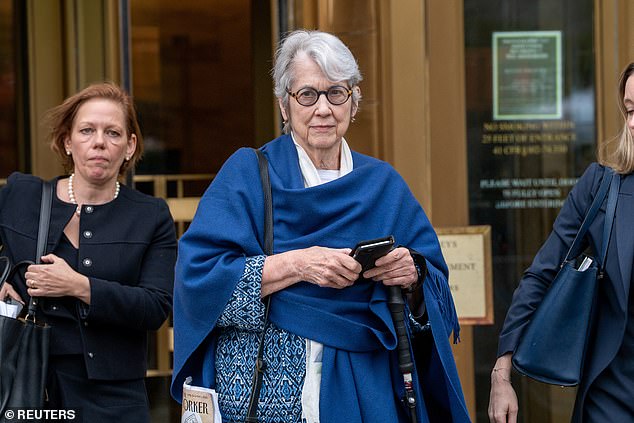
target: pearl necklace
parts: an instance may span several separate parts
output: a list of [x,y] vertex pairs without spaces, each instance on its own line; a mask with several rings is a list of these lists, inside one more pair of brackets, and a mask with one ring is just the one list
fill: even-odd
[[[81,214],[81,207],[76,200],[74,193],[73,185],[74,173],[72,173],[69,178],[68,185],[68,193],[69,199],[71,203],[77,205],[75,212],[78,216]],[[115,186],[115,191],[114,195],[113,200],[117,198],[119,194],[120,190],[120,184],[117,180]]]

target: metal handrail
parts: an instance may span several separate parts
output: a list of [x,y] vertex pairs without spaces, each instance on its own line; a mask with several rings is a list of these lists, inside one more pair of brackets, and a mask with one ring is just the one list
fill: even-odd
[[152,174],[148,175],[136,175],[132,178],[135,183],[152,182],[154,191],[152,195],[162,198],[168,198],[167,185],[170,182],[176,182],[176,198],[180,198],[184,197],[184,183],[196,181],[207,181],[211,182],[215,176],[215,174],[172,174],[168,175],[164,174]]

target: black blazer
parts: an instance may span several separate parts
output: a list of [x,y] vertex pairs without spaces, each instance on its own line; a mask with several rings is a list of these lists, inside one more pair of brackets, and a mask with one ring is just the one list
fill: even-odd
[[[604,278],[599,282],[598,289],[597,306],[593,321],[593,334],[586,355],[582,379],[578,389],[573,421],[579,421],[589,386],[614,358],[623,342],[628,315],[628,302],[634,255],[634,220],[631,215],[634,210],[634,174],[622,175],[613,228],[607,252]],[[568,250],[597,191],[604,174],[604,167],[595,163],[589,167],[573,188],[554,223],[553,230],[537,254],[532,264],[525,272],[519,286],[515,292],[500,335],[498,351],[498,356],[514,351],[524,328],[547,290]],[[603,240],[603,229],[605,217],[606,198],[586,236],[586,242],[595,252],[600,250]]]
[[[91,287],[91,305],[83,305],[78,312],[85,361],[88,375],[90,379],[113,380],[141,378],[146,375],[147,331],[158,329],[167,318],[171,309],[176,249],[176,237],[173,219],[164,200],[148,196],[122,185],[117,199],[103,205],[83,206],[81,215],[78,271],[89,278]],[[41,199],[42,180],[33,176],[15,173],[9,177],[7,185],[0,191],[0,237],[3,245],[2,254],[9,257],[13,263],[25,260],[34,260]],[[54,251],[59,243],[65,227],[75,211],[75,205],[63,202],[54,194],[52,205],[50,226],[46,253]],[[44,313],[54,321],[57,299],[51,298],[44,300]],[[28,299],[27,289],[20,277],[10,282],[24,299]]]

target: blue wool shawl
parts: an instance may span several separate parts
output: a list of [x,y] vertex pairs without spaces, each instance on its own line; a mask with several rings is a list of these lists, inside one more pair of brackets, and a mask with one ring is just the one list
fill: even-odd
[[[459,328],[447,281],[447,267],[442,256],[437,237],[424,212],[399,174],[388,163],[353,152],[353,171],[337,180],[305,189],[296,149],[290,136],[284,135],[261,148],[268,159],[274,210],[274,253],[316,246],[350,249],[359,241],[393,234],[397,243],[417,251],[427,259],[428,275],[423,285],[427,310],[431,323],[435,349],[428,369],[417,368],[415,382],[445,387],[437,391],[447,394],[428,402],[444,409],[443,415],[450,414],[455,422],[469,421],[448,338],[452,331],[457,336]],[[244,272],[245,257],[263,255],[264,203],[256,156],[251,149],[242,148],[228,159],[202,198],[192,223],[179,242],[174,298],[174,370],[171,390],[174,398],[181,401],[183,379],[192,375],[194,384],[211,387],[215,384],[214,348],[217,336],[216,323]],[[324,344],[320,405],[321,423],[403,421],[404,415],[399,399],[404,391],[395,352],[396,335],[387,304],[387,291],[382,284],[360,279],[352,286],[344,289],[322,288],[303,281],[272,295],[269,320],[280,328]],[[421,398],[418,402],[419,422],[429,421],[427,416],[438,415]]]

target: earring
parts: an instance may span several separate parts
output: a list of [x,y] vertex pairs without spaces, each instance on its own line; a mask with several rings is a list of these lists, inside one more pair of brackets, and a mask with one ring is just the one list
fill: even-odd
[[127,155],[125,158],[125,161],[129,161],[130,159],[129,155],[128,157]]
[[351,122],[354,123],[355,121],[355,117],[353,117],[355,116],[351,117]]
[[66,153],[69,157],[71,155],[71,151],[70,150],[66,150]]

